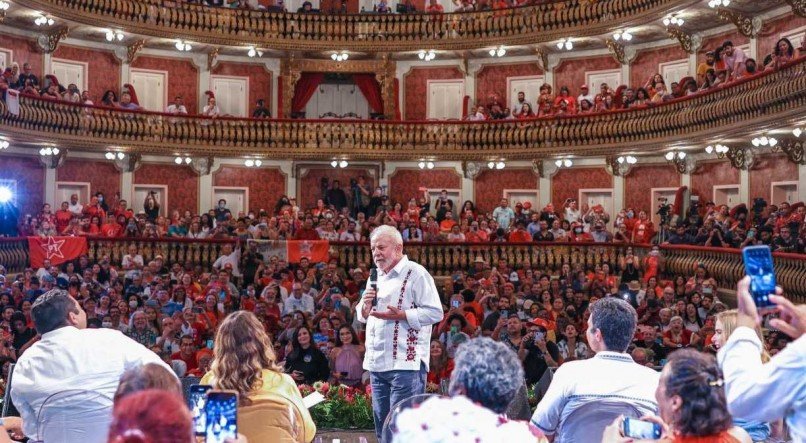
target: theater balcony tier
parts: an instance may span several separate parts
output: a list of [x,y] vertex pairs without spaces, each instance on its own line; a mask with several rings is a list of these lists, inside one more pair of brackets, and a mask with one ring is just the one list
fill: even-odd
[[[503,258],[510,266],[525,265],[548,271],[559,271],[563,264],[580,265],[591,268],[608,262],[611,269],[618,271],[623,265],[627,247],[631,247],[635,255],[642,259],[650,250],[650,245],[543,243],[411,243],[406,245],[406,255],[423,265],[435,276],[449,276],[457,269],[468,269],[479,256],[493,267]],[[89,256],[96,261],[108,256],[112,263],[119,265],[130,244],[136,245],[147,263],[160,254],[170,266],[173,262],[198,264],[209,268],[220,254],[221,245],[235,240],[151,239],[126,239],[88,238]],[[722,288],[733,288],[745,273],[740,251],[731,249],[688,246],[661,246],[666,275],[691,275],[698,265],[704,265]],[[777,283],[785,288],[790,299],[799,303],[806,303],[806,255],[773,253]],[[347,270],[372,261],[369,243],[331,242],[330,254],[338,258],[339,264]],[[25,238],[17,239],[0,239],[0,260],[13,272],[19,272],[28,265],[28,243]]]
[[258,45],[274,49],[307,51],[332,49],[374,52],[380,51],[395,52],[428,49],[474,49],[503,44],[522,45],[553,41],[569,36],[582,37],[609,33],[619,27],[632,26],[656,20],[668,13],[699,2],[688,0],[557,0],[530,6],[494,11],[443,14],[439,16],[424,14],[311,14],[281,13],[210,7],[163,0],[15,0],[16,4],[79,23],[104,28],[116,28],[146,36],[188,40],[215,45]]
[[427,157],[442,160],[481,161],[503,158],[507,160],[536,160],[560,155],[603,156],[626,153],[643,154],[658,153],[672,148],[701,147],[716,140],[733,140],[747,147],[752,134],[781,127],[802,120],[806,102],[806,58],[801,58],[781,68],[719,88],[654,106],[607,113],[491,122],[430,121],[424,122],[340,120],[267,120],[181,116],[84,106],[36,98],[20,97],[18,116],[12,113],[7,103],[0,103],[0,132],[21,146],[39,147],[56,145],[62,148],[96,151],[115,150],[140,154],[223,156],[256,156],[264,158],[305,160],[342,158],[374,160],[409,160]]

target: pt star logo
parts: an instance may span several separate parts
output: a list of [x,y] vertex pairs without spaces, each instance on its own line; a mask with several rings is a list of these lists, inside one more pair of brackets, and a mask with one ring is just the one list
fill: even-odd
[[300,245],[299,247],[300,253],[303,257],[308,256],[312,253],[313,244],[308,241],[303,241]]
[[49,236],[46,243],[42,243],[41,246],[44,249],[47,259],[50,260],[54,257],[61,258],[65,258],[61,250],[62,247],[66,240],[57,240],[53,237]]

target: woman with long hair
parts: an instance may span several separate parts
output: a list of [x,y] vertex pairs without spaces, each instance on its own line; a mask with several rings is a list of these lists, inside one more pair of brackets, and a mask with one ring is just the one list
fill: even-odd
[[782,38],[777,41],[775,48],[773,52],[773,67],[777,69],[781,67],[784,64],[794,59],[795,57],[795,50],[791,42],[786,38]]
[[[713,350],[718,351],[727,341],[737,327],[737,322],[738,312],[736,309],[721,312],[716,315],[714,330],[714,334],[711,340]],[[753,421],[748,421],[734,418],[733,423],[748,432],[754,441],[765,441],[770,437],[771,431],[771,427],[768,423]],[[770,356],[765,349],[762,348],[761,357],[761,362],[766,363],[770,360]],[[759,326],[755,326],[754,330],[760,340],[764,342],[762,332]]]
[[116,107],[118,103],[118,98],[113,90],[108,90],[102,95],[101,105],[109,107]]
[[154,223],[159,215],[159,210],[160,206],[152,192],[146,198],[144,202],[144,211],[146,215],[147,220]]
[[293,403],[303,417],[305,428],[305,441],[312,441],[316,432],[316,427],[293,380],[287,375],[277,363],[273,346],[263,326],[253,313],[246,311],[236,311],[225,318],[220,325],[215,336],[211,369],[201,380],[200,384],[212,386],[216,389],[234,390],[238,392],[240,405],[247,406],[258,400],[283,398]]
[[311,384],[317,381],[327,381],[330,376],[330,369],[327,358],[315,344],[313,340],[313,336],[310,329],[305,325],[296,329],[291,339],[292,349],[287,358],[285,364],[285,371],[291,374],[292,378],[299,383]]
[[363,357],[365,350],[364,346],[360,344],[358,336],[353,328],[347,325],[340,327],[336,336],[334,349],[330,353],[330,361],[332,377],[333,381],[343,385],[352,386],[358,386],[362,384],[363,366]]
[[450,380],[451,375],[454,368],[454,364],[453,359],[449,357],[448,353],[443,343],[435,339],[431,341],[430,348],[430,360],[429,371],[427,375],[427,382],[430,384],[434,384],[438,385],[445,380]]

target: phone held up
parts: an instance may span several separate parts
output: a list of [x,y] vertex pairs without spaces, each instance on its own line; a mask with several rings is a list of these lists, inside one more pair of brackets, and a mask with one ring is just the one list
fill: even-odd
[[213,386],[205,385],[197,385],[191,385],[188,398],[188,403],[192,416],[195,435],[200,436],[205,435],[205,417],[204,410],[207,392],[211,390]]
[[238,394],[234,391],[222,390],[212,390],[207,393],[206,401],[204,407],[205,425],[204,434],[206,443],[223,443],[229,439],[236,440],[238,435],[237,419]]
[[742,252],[746,275],[750,276],[750,292],[756,306],[760,309],[774,307],[775,304],[769,299],[769,295],[774,295],[776,288],[776,280],[773,259],[770,248],[764,245],[745,247]]
[[663,430],[659,424],[635,419],[627,417],[624,417],[622,432],[624,436],[630,438],[655,440],[660,438]]

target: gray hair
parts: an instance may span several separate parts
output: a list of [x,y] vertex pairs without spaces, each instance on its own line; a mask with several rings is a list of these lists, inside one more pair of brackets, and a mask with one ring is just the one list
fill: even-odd
[[589,307],[591,312],[590,319],[591,331],[600,330],[605,345],[608,351],[623,353],[627,350],[631,342],[635,332],[637,321],[637,314],[634,308],[630,304],[625,301],[615,297],[609,297],[598,300]]
[[371,243],[376,241],[380,238],[385,236],[391,239],[394,243],[394,244],[402,246],[403,244],[403,240],[401,235],[399,231],[394,227],[387,225],[380,225],[373,230],[370,235],[370,241]]
[[455,357],[455,365],[450,382],[449,391],[451,395],[463,394],[473,401],[497,413],[504,413],[523,383],[524,373],[520,360],[513,350],[503,344],[486,337],[480,337],[465,342],[458,347]]

